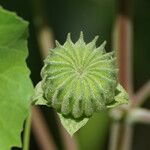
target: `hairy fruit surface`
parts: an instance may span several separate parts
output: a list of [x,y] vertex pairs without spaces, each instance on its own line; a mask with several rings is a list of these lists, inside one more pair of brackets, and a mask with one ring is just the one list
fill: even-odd
[[79,40],[74,44],[70,38],[70,34],[68,34],[68,37],[64,45],[60,45],[57,41],[56,44],[56,48],[50,51],[48,56],[44,62],[45,64],[41,72],[42,79],[41,86],[44,92],[44,97],[48,102],[50,106],[54,108],[60,113],[66,116],[70,116],[74,118],[86,117],[90,117],[94,113],[105,109],[109,103],[113,102],[115,94],[115,90],[117,85],[117,76],[116,59],[113,52],[107,53],[104,48],[106,42],[102,43],[99,47],[96,47],[97,36],[92,42],[86,44],[84,41],[82,31]]

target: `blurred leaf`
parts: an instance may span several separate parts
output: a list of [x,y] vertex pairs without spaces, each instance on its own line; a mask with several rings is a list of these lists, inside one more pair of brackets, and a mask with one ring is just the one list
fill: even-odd
[[97,113],[92,116],[85,127],[80,129],[77,135],[77,139],[79,143],[79,149],[82,150],[92,150],[90,149],[97,150],[104,150],[105,142],[106,142],[106,138],[109,130],[108,131],[109,120],[108,113],[106,112],[100,112],[102,113]]
[[82,127],[88,122],[89,118],[83,118],[82,120],[78,119],[76,120],[71,118],[67,118],[62,115],[58,113],[60,119],[62,124],[67,131],[71,136]]
[[29,78],[29,71],[26,65],[25,60],[28,54],[27,51],[27,39],[28,23],[24,21],[13,13],[7,11],[0,7],[0,150],[9,150],[13,146],[17,146],[21,147],[21,137],[20,133],[21,133],[23,127],[23,123],[29,112],[30,102],[29,100],[33,89],[32,84]]

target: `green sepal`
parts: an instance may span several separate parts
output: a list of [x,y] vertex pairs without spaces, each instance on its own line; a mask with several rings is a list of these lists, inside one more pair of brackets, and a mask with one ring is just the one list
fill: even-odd
[[89,118],[75,119],[66,117],[59,113],[57,113],[63,126],[72,137],[75,132],[76,132],[88,122]]
[[44,98],[44,92],[41,85],[41,80],[36,86],[34,90],[34,93],[31,99],[32,101],[32,105],[43,105],[50,106],[49,102],[45,99]]
[[127,104],[129,99],[129,97],[127,93],[124,89],[120,84],[118,84],[116,90],[115,89],[115,94],[114,101],[108,104],[107,107],[108,108],[113,108],[118,106],[122,104]]

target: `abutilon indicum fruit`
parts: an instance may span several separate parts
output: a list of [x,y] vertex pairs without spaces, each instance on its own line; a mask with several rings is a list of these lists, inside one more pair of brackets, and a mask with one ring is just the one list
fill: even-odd
[[104,42],[98,47],[96,47],[96,42],[98,37],[96,36],[93,41],[87,44],[84,41],[83,37],[83,33],[81,32],[79,39],[75,44],[71,41],[70,35],[69,33],[66,41],[63,46],[56,41],[56,48],[50,50],[48,55],[44,62],[44,67],[42,68],[41,75],[42,79],[36,87],[35,89],[35,93],[33,97],[33,103],[38,104],[45,104],[49,106],[54,108],[58,113],[65,117],[74,119],[74,120],[82,118],[88,118],[93,115],[93,113],[101,111],[118,105],[127,102],[128,96],[124,89],[118,83],[117,77],[118,73],[118,69],[117,69],[115,53],[113,52],[106,53],[105,48],[106,41]]

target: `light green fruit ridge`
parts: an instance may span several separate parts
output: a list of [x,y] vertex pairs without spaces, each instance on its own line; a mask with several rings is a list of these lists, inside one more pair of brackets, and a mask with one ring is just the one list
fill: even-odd
[[81,32],[79,39],[75,44],[71,41],[70,34],[68,34],[66,42],[62,45],[56,41],[56,48],[50,51],[47,57],[44,62],[44,66],[41,72],[42,80],[41,85],[44,92],[44,98],[49,102],[50,106],[56,109],[61,114],[66,116],[70,116],[74,118],[90,117],[94,113],[106,109],[108,104],[114,101],[115,91],[117,84],[117,76],[118,70],[116,67],[116,57],[114,56],[114,52],[106,53],[105,48],[106,42],[104,42],[98,47],[96,47],[96,42],[98,38],[97,35],[93,41],[87,44],[84,41],[83,37],[83,33]]

